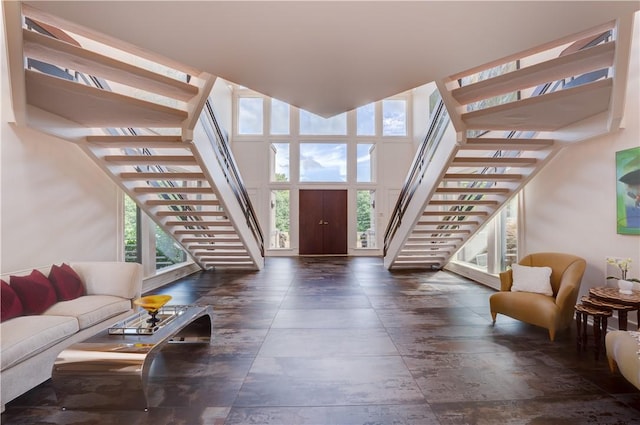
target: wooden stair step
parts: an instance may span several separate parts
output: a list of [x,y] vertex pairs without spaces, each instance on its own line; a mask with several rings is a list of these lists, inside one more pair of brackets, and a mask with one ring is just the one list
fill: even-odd
[[452,90],[451,95],[462,105],[480,100],[489,98],[550,82],[555,81],[612,66],[615,52],[615,42],[611,41],[578,51],[574,53],[558,57],[482,81]]
[[89,144],[102,147],[111,148],[149,148],[162,149],[166,148],[177,149],[191,149],[191,144],[183,142],[180,136],[143,135],[136,135],[126,136],[122,135],[120,136],[87,136],[86,139]]
[[444,175],[443,181],[470,181],[468,182],[477,181],[489,182],[494,181],[521,181],[525,176],[521,174],[505,173],[449,173]]
[[495,157],[497,158],[489,157],[455,157],[451,163],[451,166],[458,167],[487,167],[485,166],[494,167],[526,167],[535,165],[538,161],[536,158],[525,158]]
[[134,193],[145,194],[208,194],[212,193],[212,188],[208,187],[156,187],[147,186],[143,187],[136,187],[132,189]]
[[431,220],[419,220],[416,225],[419,226],[453,226],[457,227],[464,226],[476,226],[481,223],[477,221],[467,220],[439,220],[435,221]]
[[246,249],[242,246],[238,247],[234,247],[230,249],[226,248],[223,251],[222,248],[215,250],[211,250],[195,251],[191,254],[200,258],[225,257],[232,256],[248,256]]
[[411,233],[416,234],[470,234],[471,232],[470,230],[464,229],[416,229]]
[[405,244],[405,249],[411,250],[412,249],[421,249],[425,250],[438,249],[444,249],[455,248],[459,245],[455,244],[435,244],[426,242],[424,243],[417,243],[409,242]]
[[161,217],[181,216],[198,217],[223,217],[227,215],[227,213],[223,211],[192,211],[184,210],[176,211],[171,210],[167,211],[158,211],[154,213],[156,216]]
[[203,226],[212,227],[227,227],[231,226],[231,222],[227,220],[205,221],[200,221],[178,220],[171,220],[164,223],[167,227],[182,226],[200,226],[205,227]]
[[101,158],[107,162],[119,165],[128,165],[130,164],[141,165],[197,165],[197,161],[193,156],[181,155],[107,155]]
[[217,228],[213,229],[194,229],[174,230],[172,233],[176,235],[206,235],[210,236],[223,235],[235,235],[238,233],[233,229],[224,229]]
[[450,237],[446,238],[434,237],[423,237],[412,235],[408,238],[408,241],[430,242],[436,245],[443,243],[446,243],[450,241],[459,241],[459,242],[463,241],[463,237]]
[[205,261],[210,260],[207,262],[224,259],[224,261],[237,261],[235,262],[251,260],[250,259],[249,255],[240,255],[236,252],[222,253],[222,252],[215,255],[204,256],[199,256],[199,260]]
[[448,210],[444,211],[424,211],[421,216],[487,216],[489,212],[485,211],[478,211],[474,210],[466,211],[455,211]]
[[429,205],[442,206],[454,206],[458,205],[465,206],[473,206],[477,205],[492,206],[496,206],[499,204],[498,201],[492,200],[484,200],[465,199],[461,200],[433,200],[429,201]]
[[495,151],[499,150],[522,151],[538,150],[547,148],[555,144],[554,139],[538,139],[516,138],[511,138],[507,139],[503,138],[468,138],[466,143],[461,144],[460,149],[463,150],[486,150]]
[[462,114],[461,118],[469,130],[492,130],[551,131],[555,131],[599,114],[608,110],[613,86],[613,78],[608,78],[550,93]]
[[510,194],[511,190],[507,188],[497,188],[493,187],[489,188],[485,188],[453,187],[439,187],[435,189],[435,193],[440,194],[492,194],[505,195]]
[[133,180],[156,181],[206,181],[205,173],[197,172],[123,172],[118,175],[123,180]]
[[155,103],[130,97],[41,73],[27,69],[25,73],[26,92],[27,104],[31,105],[79,124],[85,127],[109,128],[116,127],[125,128],[129,127],[152,128],[179,128],[188,116],[187,112]]
[[[219,243],[242,243],[238,237],[233,238],[229,237],[199,237],[197,238],[184,238],[180,241],[186,243],[203,243],[207,242],[215,244],[211,246],[214,246]],[[193,245],[196,247],[199,245]]]
[[148,200],[143,203],[149,206],[212,206],[219,206],[220,204],[219,200],[215,199],[210,200],[194,199],[155,199],[153,200]]
[[198,87],[115,59],[30,30],[23,29],[23,48],[25,56],[47,63],[56,65],[123,84],[186,102],[198,94]]
[[203,250],[207,251],[224,250],[229,250],[244,249],[244,245],[237,239],[236,243],[226,243],[204,244],[196,244],[186,246],[190,250]]

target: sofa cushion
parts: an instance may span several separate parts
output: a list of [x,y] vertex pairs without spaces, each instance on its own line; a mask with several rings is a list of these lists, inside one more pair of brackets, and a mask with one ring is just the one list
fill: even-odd
[[63,316],[68,316],[77,318],[80,330],[85,329],[131,309],[131,301],[118,297],[106,295],[87,295],[71,300],[58,302],[43,313],[46,315]]
[[23,311],[23,306],[18,296],[15,292],[4,280],[0,280],[0,288],[1,286],[0,299],[1,304],[0,311],[0,322],[3,322],[12,318],[22,315]]
[[86,293],[92,295],[109,295],[132,299],[140,296],[141,284],[141,273],[142,269],[141,265],[137,263],[115,262],[73,262],[69,264],[77,273],[85,284]]
[[33,270],[28,276],[10,276],[10,285],[19,297],[23,307],[25,315],[39,315],[52,305],[57,302],[57,297],[53,286],[44,274],[37,270]]
[[78,275],[70,266],[64,263],[61,266],[53,265],[49,273],[49,279],[56,292],[58,302],[59,301],[65,301],[77,298],[85,294],[85,288],[82,281]]
[[78,321],[73,317],[37,315],[39,316],[22,316],[0,323],[0,332],[2,336],[0,348],[1,352],[0,359],[0,370],[4,370],[43,351],[78,331]]

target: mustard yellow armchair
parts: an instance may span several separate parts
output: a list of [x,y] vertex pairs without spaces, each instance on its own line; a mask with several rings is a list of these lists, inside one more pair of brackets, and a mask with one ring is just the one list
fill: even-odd
[[490,297],[490,308],[494,325],[498,313],[505,315],[524,322],[548,329],[550,340],[554,340],[556,331],[568,328],[573,321],[574,310],[586,264],[584,259],[570,254],[547,252],[529,254],[522,258],[518,264],[531,267],[551,267],[551,273],[550,280],[553,296],[530,292],[512,292],[513,278],[512,269],[500,274],[501,290]]

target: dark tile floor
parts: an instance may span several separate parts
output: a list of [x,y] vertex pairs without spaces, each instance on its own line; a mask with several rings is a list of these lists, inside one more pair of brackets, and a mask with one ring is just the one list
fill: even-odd
[[155,360],[150,374],[150,411],[60,411],[49,381],[8,404],[1,424],[229,424],[297,425],[405,424],[529,424],[533,425],[612,424],[640,424],[640,393],[618,375],[610,373],[604,359],[595,362],[592,353],[576,354],[574,330],[559,334],[555,343],[549,342],[546,331],[499,315],[496,326],[491,325],[488,302],[492,290],[447,272],[385,271],[380,258],[267,258],[265,269],[259,272],[201,272],[155,292],[172,294],[174,304],[201,303],[215,306],[214,346],[168,345]]

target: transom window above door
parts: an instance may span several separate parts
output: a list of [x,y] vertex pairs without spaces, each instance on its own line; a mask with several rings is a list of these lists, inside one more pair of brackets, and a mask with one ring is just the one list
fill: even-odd
[[347,182],[347,143],[312,143],[304,142],[300,144],[300,182]]

